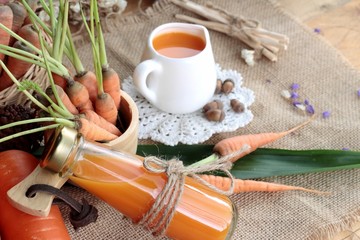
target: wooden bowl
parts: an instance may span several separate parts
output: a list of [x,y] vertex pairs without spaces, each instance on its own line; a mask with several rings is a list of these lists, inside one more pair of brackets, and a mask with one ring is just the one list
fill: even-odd
[[126,129],[121,136],[116,139],[105,144],[111,147],[116,150],[123,151],[134,154],[136,153],[138,142],[139,120],[139,114],[138,109],[135,103],[131,97],[125,92],[121,90],[122,98],[120,104],[119,116],[121,120],[120,129]]

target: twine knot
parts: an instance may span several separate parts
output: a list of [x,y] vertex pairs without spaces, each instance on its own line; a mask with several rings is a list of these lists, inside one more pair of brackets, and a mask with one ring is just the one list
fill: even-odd
[[[239,151],[220,158],[207,164],[193,164],[188,166],[184,166],[182,161],[178,159],[165,160],[152,156],[145,157],[143,164],[144,168],[153,173],[166,173],[168,178],[166,183],[162,190],[157,197],[153,205],[137,224],[142,225],[156,236],[164,234],[173,217],[176,208],[181,198],[184,188],[185,177],[188,176],[193,178],[204,185],[221,194],[228,195],[233,194],[234,184],[234,179],[230,172],[232,165],[231,159],[250,148],[246,145]],[[210,184],[196,174],[212,171],[219,170],[224,172],[227,176],[231,178],[231,185],[229,190],[225,191],[219,189]]]

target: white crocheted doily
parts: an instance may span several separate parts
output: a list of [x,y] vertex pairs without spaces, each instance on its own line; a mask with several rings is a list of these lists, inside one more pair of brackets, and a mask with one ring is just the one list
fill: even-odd
[[[227,79],[232,79],[235,84],[234,90],[229,95],[221,94],[214,94],[213,100],[217,99],[222,101],[224,105],[225,117],[223,121],[219,122],[213,122],[206,119],[203,114],[202,110],[187,114],[172,114],[161,111],[152,105],[138,92],[133,84],[132,77],[129,77],[123,81],[122,86],[123,90],[131,96],[135,102],[139,110],[139,139],[150,139],[168,145],[173,146],[180,143],[187,144],[196,144],[201,143],[209,139],[212,135],[216,133],[233,131],[248,124],[254,118],[249,106],[254,102],[255,98],[253,91],[242,86],[243,82],[242,76],[236,71],[232,70],[223,70],[218,64],[216,67],[218,79],[223,81]],[[234,98],[238,99],[245,105],[245,111],[241,113],[236,113],[231,109],[230,100]]]

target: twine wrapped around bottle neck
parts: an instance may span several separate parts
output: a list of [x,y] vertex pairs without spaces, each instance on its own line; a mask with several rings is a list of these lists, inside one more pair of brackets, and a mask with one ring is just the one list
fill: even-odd
[[[234,179],[230,171],[232,164],[230,159],[248,150],[249,146],[245,145],[242,149],[238,151],[220,158],[208,164],[200,165],[194,165],[184,166],[182,161],[178,159],[164,160],[153,156],[145,157],[143,165],[148,171],[155,173],[166,173],[168,177],[167,182],[152,206],[138,223],[143,226],[157,236],[160,235],[164,235],[165,232],[172,219],[182,195],[184,189],[185,177],[188,176],[193,178],[197,181],[217,192],[224,195],[229,195],[233,193],[234,187]],[[226,191],[221,190],[212,185],[200,178],[197,174],[212,171],[214,170],[223,171],[231,180],[230,188]]]

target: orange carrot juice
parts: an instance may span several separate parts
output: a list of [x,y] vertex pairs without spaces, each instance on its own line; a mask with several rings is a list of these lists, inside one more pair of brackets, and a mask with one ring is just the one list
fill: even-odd
[[[150,208],[166,183],[167,177],[165,173],[160,174],[148,172],[143,166],[143,159],[139,156],[130,156],[124,153],[119,159],[119,154],[111,155],[82,153],[72,169],[72,176],[69,177],[73,182],[106,202],[128,217],[136,224]],[[218,240],[229,239],[231,234],[234,223],[235,211],[232,203],[229,198],[217,193],[188,177],[185,181],[184,191],[180,201],[176,208],[175,213],[166,231],[166,235],[172,239],[187,240],[195,239]]]

